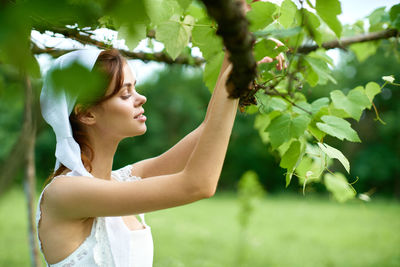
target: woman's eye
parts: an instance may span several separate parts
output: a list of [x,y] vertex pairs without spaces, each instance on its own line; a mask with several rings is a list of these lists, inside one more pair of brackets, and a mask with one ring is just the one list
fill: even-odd
[[127,98],[131,97],[130,93],[129,95],[124,95],[120,97],[123,99],[129,99]]

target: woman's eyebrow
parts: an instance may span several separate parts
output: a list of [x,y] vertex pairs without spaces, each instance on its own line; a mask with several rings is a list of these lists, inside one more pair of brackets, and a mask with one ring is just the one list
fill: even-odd
[[[124,83],[122,87],[129,86],[127,87],[132,87],[132,83]],[[136,81],[135,79],[134,85],[136,85]]]

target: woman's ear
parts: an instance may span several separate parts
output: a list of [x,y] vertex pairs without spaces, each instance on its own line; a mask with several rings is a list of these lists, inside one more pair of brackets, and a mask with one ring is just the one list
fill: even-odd
[[84,108],[81,104],[77,104],[74,108],[74,110],[73,111],[77,119],[82,123],[86,125],[91,125],[95,124],[96,120],[96,117],[94,113],[91,108]]

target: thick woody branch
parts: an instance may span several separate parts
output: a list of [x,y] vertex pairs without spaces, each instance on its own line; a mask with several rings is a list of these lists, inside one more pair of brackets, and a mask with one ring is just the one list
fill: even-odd
[[[348,46],[352,44],[366,42],[392,38],[393,37],[399,37],[399,31],[395,29],[387,29],[387,30],[365,34],[357,36],[344,38],[337,40],[329,41],[322,44],[321,47],[327,50],[337,48],[345,49]],[[318,45],[312,45],[308,46],[303,46],[299,47],[297,51],[298,53],[307,54],[320,48]]]
[[252,52],[253,45],[255,41],[254,37],[248,29],[249,22],[246,19],[241,1],[233,0],[202,0],[206,7],[209,15],[217,21],[218,25],[217,35],[220,35],[223,39],[224,44],[226,48],[230,53],[230,57],[229,60],[233,63],[233,68],[227,82],[233,84],[229,93],[230,97],[235,98],[240,97],[240,105],[246,105],[255,103],[254,95],[255,91],[250,89],[252,82],[256,77],[257,73],[257,65]]

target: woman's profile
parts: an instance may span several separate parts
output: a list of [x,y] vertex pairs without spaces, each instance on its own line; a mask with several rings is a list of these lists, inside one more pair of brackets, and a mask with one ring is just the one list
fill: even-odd
[[91,71],[95,69],[104,74],[106,81],[102,95],[93,99],[82,100],[55,86],[49,78],[45,78],[41,96],[41,105],[43,117],[52,127],[56,135],[56,169],[39,198],[37,214],[37,220],[39,244],[47,264],[51,266],[152,266],[153,258],[153,243],[150,226],[144,221],[144,213],[179,206],[210,197],[214,194],[218,183],[238,105],[238,99],[229,99],[226,87],[226,82],[231,66],[226,55],[204,120],[199,126],[170,149],[159,156],[131,164],[112,172],[113,158],[119,142],[124,138],[142,135],[147,131],[143,105],[148,100],[135,90],[136,78],[129,65],[116,49],[112,50],[79,50],[63,55],[54,61],[51,70],[62,69],[77,61]]

